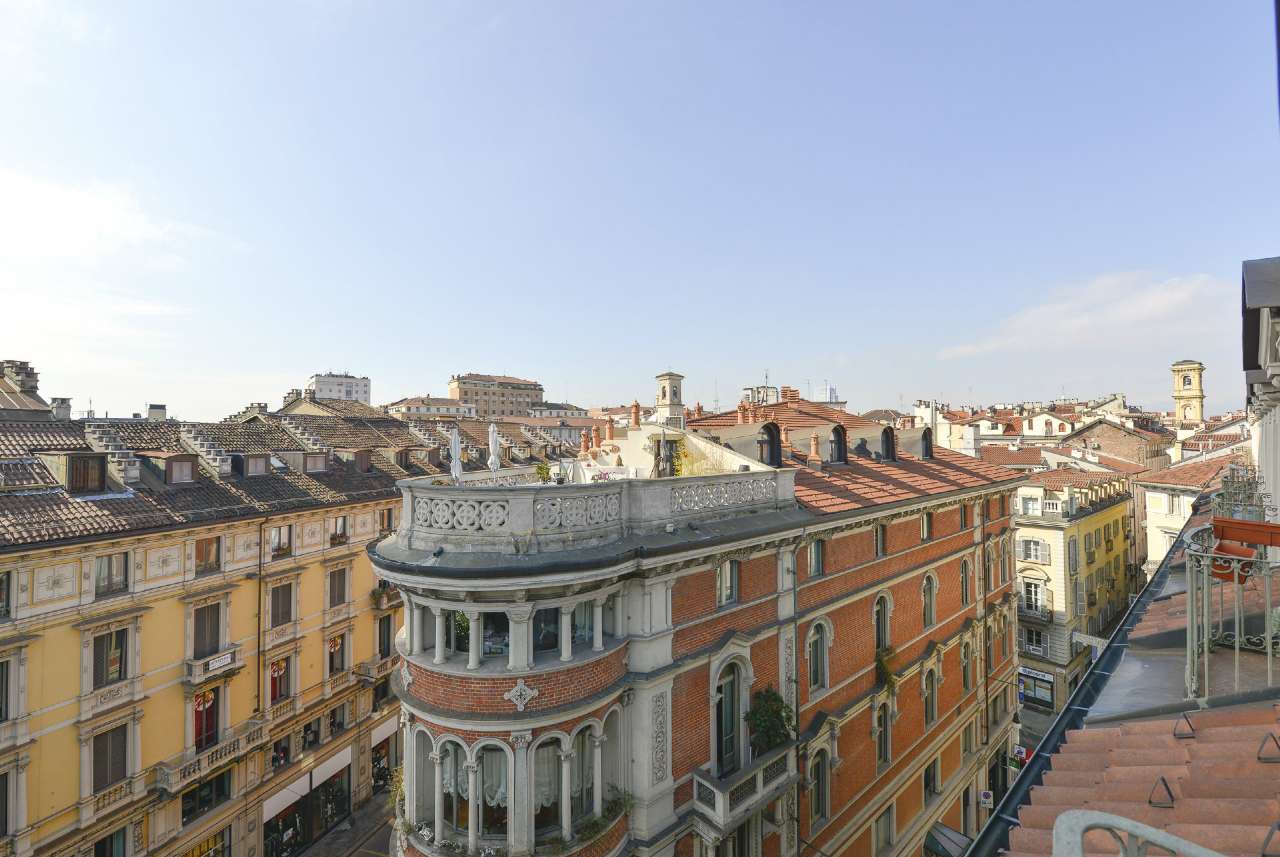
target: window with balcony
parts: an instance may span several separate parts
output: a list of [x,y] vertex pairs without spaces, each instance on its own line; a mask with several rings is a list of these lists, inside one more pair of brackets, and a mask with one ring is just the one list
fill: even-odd
[[1034,614],[1038,614],[1042,611],[1044,604],[1044,588],[1040,582],[1031,580],[1024,580],[1022,597],[1024,609],[1028,612]]
[[810,577],[822,577],[825,573],[825,568],[826,540],[819,539],[810,543],[808,550],[809,554],[808,558]]
[[274,705],[287,699],[292,695],[291,672],[291,656],[287,656],[271,662],[269,669],[269,694],[270,704]]
[[343,672],[347,667],[347,634],[343,633],[330,638],[327,643],[328,661],[328,675],[333,676]]
[[1045,652],[1044,643],[1044,635],[1042,630],[1028,627],[1023,629],[1024,633],[1025,645],[1028,653],[1038,656],[1043,656]]
[[724,777],[738,770],[741,753],[741,725],[743,717],[739,697],[739,670],[736,664],[729,664],[721,672],[717,682],[715,709],[715,744],[717,769],[720,777]]
[[222,606],[219,602],[195,608],[192,613],[193,627],[193,659],[203,659],[217,653],[222,648]]
[[128,629],[122,628],[94,637],[93,643],[94,658],[93,663],[93,688],[98,689],[125,680],[128,676],[127,654],[128,650]]
[[349,539],[349,516],[342,515],[329,519],[328,525],[329,533],[329,542],[330,546],[337,546],[346,544]]
[[330,571],[328,577],[328,608],[333,609],[346,604],[349,600],[348,591],[348,569],[344,567]]
[[377,625],[377,650],[379,659],[385,659],[391,657],[394,650],[393,643],[394,635],[393,618],[391,614],[380,616]]
[[194,546],[195,564],[195,573],[199,575],[219,572],[221,568],[221,538],[217,536],[197,539]]
[[347,705],[344,703],[333,708],[328,712],[329,732],[330,738],[344,732],[347,727]]
[[99,793],[128,777],[127,764],[128,726],[123,724],[112,729],[94,735],[92,745],[92,779],[94,792]]
[[717,567],[715,571],[716,601],[717,606],[724,606],[737,601],[738,597],[740,570],[741,564],[739,560],[730,560]]
[[305,724],[303,728],[302,739],[302,748],[304,752],[319,746],[321,739],[321,720],[317,717]]
[[294,591],[293,583],[289,582],[272,587],[270,594],[270,607],[271,627],[276,628],[293,621]]
[[274,742],[272,746],[271,764],[273,771],[288,766],[292,760],[292,740],[291,736],[287,735]]
[[887,595],[880,595],[875,599],[873,609],[873,620],[875,647],[878,652],[891,646],[890,627],[890,604]]
[[1023,496],[1021,499],[1021,514],[1028,516],[1040,516],[1040,499],[1032,496]]
[[829,780],[830,768],[828,756],[826,750],[819,750],[814,756],[809,775],[810,785],[810,820],[812,825],[819,825],[829,817],[829,797],[830,785]]
[[210,777],[182,794],[181,803],[182,825],[186,826],[229,799],[231,795],[231,771],[229,768]]
[[272,560],[287,557],[292,554],[292,525],[286,525],[269,528],[269,542]]
[[127,827],[122,827],[96,841],[94,845],[93,857],[126,857],[127,847]]
[[100,598],[127,592],[129,588],[129,552],[122,552],[97,557],[95,561],[95,597]]
[[926,574],[922,586],[922,616],[923,626],[926,630],[932,627],[936,622],[937,580],[932,574]]
[[220,729],[220,705],[221,687],[215,687],[193,694],[192,704],[194,727],[194,747],[198,752],[218,744]]

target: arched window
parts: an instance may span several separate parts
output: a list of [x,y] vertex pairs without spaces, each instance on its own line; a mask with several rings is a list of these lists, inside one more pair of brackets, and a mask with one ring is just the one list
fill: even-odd
[[970,644],[966,642],[962,644],[960,656],[961,662],[962,685],[964,692],[968,692],[972,690],[973,681],[971,671],[972,654]]
[[896,461],[896,446],[892,427],[885,427],[881,433],[881,456],[884,461]]
[[827,629],[823,623],[815,622],[810,632],[808,650],[809,672],[809,686],[811,691],[825,689],[828,685],[828,669],[827,652],[828,648]]
[[989,547],[984,550],[983,577],[983,592],[986,593],[992,591],[992,549]]
[[782,462],[781,447],[781,437],[779,428],[775,423],[770,422],[762,424],[757,434],[758,461],[772,467],[781,467]]
[[478,786],[480,800],[472,803],[480,812],[480,832],[482,836],[499,838],[505,841],[508,823],[508,800],[510,792],[507,775],[507,755],[500,748],[490,746],[481,748],[478,761]]
[[1008,553],[1003,542],[999,547],[999,578],[1001,584],[1007,583],[1009,579],[1008,574]]
[[424,731],[417,731],[414,737],[415,752],[413,759],[414,776],[413,781],[413,802],[409,808],[412,812],[410,820],[413,824],[430,820],[434,809],[434,786],[436,781],[434,763],[431,758],[432,750],[430,739]]
[[828,755],[825,750],[820,750],[815,753],[810,768],[810,778],[811,786],[810,799],[811,823],[818,823],[828,817],[829,791],[829,770]]
[[717,765],[720,778],[736,771],[739,767],[741,754],[741,728],[742,714],[740,710],[739,691],[739,670],[736,664],[729,664],[721,671],[717,684],[715,707],[715,748]]
[[585,819],[593,814],[594,767],[593,748],[590,739],[590,728],[583,728],[578,731],[574,738],[572,745],[574,755],[571,761],[570,795],[571,813],[571,821],[575,824],[580,820]]
[[890,734],[891,724],[889,706],[886,701],[877,706],[875,716],[876,744],[877,762],[882,765],[891,762],[891,738]]
[[937,684],[935,672],[931,669],[926,671],[924,678],[924,716],[926,725],[932,725],[937,720]]
[[439,751],[441,771],[440,778],[443,793],[441,803],[443,817],[436,820],[436,839],[444,837],[454,841],[465,841],[467,834],[467,813],[468,809],[467,788],[466,755],[462,747],[454,741],[444,742]]
[[970,584],[970,566],[967,559],[963,559],[960,564],[960,575],[961,603],[965,606],[969,605],[971,601]]
[[922,586],[923,618],[923,626],[926,630],[936,623],[936,596],[937,584],[935,578],[927,573]]
[[832,430],[829,441],[829,460],[834,462],[847,463],[848,459],[847,442],[847,437],[846,432],[843,426],[836,425]]
[[873,611],[873,620],[875,636],[875,646],[877,651],[886,649],[891,645],[890,632],[890,606],[887,596],[881,595],[875,599]]
[[921,443],[922,457],[925,459],[933,459],[933,436],[931,428],[925,428],[922,433],[921,438]]
[[553,737],[539,744],[533,752],[534,782],[533,800],[535,840],[539,844],[557,839],[562,834],[560,805],[561,795],[561,775],[560,742]]
[[991,674],[993,663],[993,653],[990,627],[985,625],[983,629],[984,665],[984,670],[986,674]]
[[1009,657],[1009,649],[1010,637],[1008,629],[1008,618],[1002,615],[999,621],[1000,649],[1002,659]]

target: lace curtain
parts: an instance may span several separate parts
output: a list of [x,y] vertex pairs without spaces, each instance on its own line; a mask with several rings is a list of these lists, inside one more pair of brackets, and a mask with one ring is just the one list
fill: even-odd
[[594,767],[592,755],[593,749],[585,730],[577,736],[573,743],[575,754],[571,766],[571,773],[570,792],[575,799],[581,797],[585,791],[587,795],[591,794],[594,782]]
[[487,749],[481,752],[481,765],[480,772],[483,798],[486,804],[491,807],[501,806],[506,808],[508,797],[507,774],[507,761],[506,756],[501,750]]
[[540,745],[536,750],[534,756],[534,810],[547,807],[558,802],[560,797],[560,762],[557,744],[554,741]]

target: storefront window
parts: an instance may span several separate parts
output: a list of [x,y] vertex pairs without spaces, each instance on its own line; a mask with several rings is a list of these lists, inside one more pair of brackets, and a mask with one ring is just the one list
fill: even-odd
[[373,790],[377,792],[384,790],[390,785],[391,771],[391,746],[392,738],[388,737],[372,748],[371,767]]
[[181,857],[230,857],[231,853],[230,838],[231,828],[228,826],[209,837],[184,853]]
[[312,844],[350,814],[350,765],[311,790],[292,804],[264,823],[263,828],[264,857],[292,857]]

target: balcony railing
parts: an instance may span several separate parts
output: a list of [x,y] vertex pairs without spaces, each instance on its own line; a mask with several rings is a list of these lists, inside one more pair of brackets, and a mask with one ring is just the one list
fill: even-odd
[[241,644],[233,644],[228,647],[207,657],[188,659],[186,663],[186,682],[190,684],[199,684],[211,679],[239,669],[244,666]]
[[393,587],[376,587],[371,591],[371,596],[375,609],[382,610],[386,610],[399,605],[403,602],[400,591]]
[[708,772],[700,770],[694,772],[694,792],[695,808],[702,819],[709,823],[722,834],[731,830],[743,819],[760,807],[775,800],[791,783],[798,779],[796,745],[792,742],[762,755],[742,770],[723,778],[717,778]]
[[133,795],[134,787],[134,782],[132,778],[126,778],[120,782],[94,795],[93,800],[94,813],[99,813],[116,805],[128,799]]
[[[1117,853],[1126,857],[1136,857],[1150,853],[1162,853],[1175,854],[1181,857],[1223,857],[1220,853],[1167,832],[1118,815],[1090,810],[1069,810],[1060,814],[1054,822],[1052,854],[1056,857],[1083,857],[1087,853]],[[1274,834],[1274,828],[1262,850],[1263,855],[1268,853],[1267,847]],[[1096,831],[1101,836],[1089,836]]]
[[353,670],[348,669],[331,676],[325,681],[324,692],[325,697],[331,696],[339,692],[351,684],[353,680]]
[[290,697],[272,705],[267,711],[268,719],[272,722],[286,719],[294,714],[297,708],[297,697]]
[[267,630],[265,636],[264,647],[269,648],[293,640],[298,636],[300,628],[299,621],[284,622]]
[[1030,621],[1042,623],[1052,623],[1054,616],[1051,591],[1045,589],[1035,598],[1030,598],[1024,594],[1018,600],[1018,613],[1020,618]]
[[1042,644],[1038,645],[1023,641],[1020,647],[1023,653],[1036,657],[1043,658],[1047,656],[1048,652],[1048,647]]
[[219,743],[202,751],[191,751],[156,765],[156,785],[170,794],[175,794],[207,773],[220,767],[230,760],[241,756],[266,742],[270,736],[262,721],[255,720],[246,722],[227,732]]
[[355,675],[363,681],[374,682],[390,674],[398,663],[400,658],[393,654],[385,658],[375,657],[367,661],[356,664],[354,668]]

